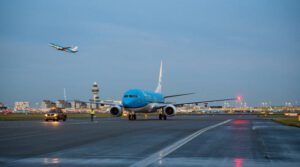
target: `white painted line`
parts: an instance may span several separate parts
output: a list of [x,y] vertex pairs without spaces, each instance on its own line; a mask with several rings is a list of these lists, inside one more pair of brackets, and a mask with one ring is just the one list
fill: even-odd
[[205,132],[209,130],[219,126],[227,123],[231,121],[231,119],[224,121],[214,125],[201,129],[186,137],[180,140],[165,148],[151,155],[147,158],[141,160],[131,165],[130,167],[144,167],[149,165],[153,163],[162,159],[182,146],[195,138]]

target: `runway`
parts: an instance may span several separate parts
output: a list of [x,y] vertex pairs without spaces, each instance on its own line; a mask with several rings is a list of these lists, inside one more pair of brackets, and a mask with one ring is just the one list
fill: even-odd
[[95,123],[88,120],[81,119],[64,122],[22,121],[0,121],[0,166],[133,166],[181,166],[231,166],[239,167],[254,166],[300,166],[300,129],[295,127],[290,127],[275,123],[270,120],[262,119],[256,116],[246,115],[238,115],[232,116],[221,115],[217,116],[176,116],[164,121],[153,118],[146,119],[140,118],[135,121],[129,121],[123,118],[96,118]]

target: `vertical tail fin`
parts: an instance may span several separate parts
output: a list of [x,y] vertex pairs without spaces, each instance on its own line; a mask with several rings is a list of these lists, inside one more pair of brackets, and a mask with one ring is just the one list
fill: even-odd
[[73,51],[76,52],[78,51],[78,46],[76,46],[70,49]]
[[161,60],[160,69],[159,76],[158,85],[155,91],[157,93],[161,93],[162,91],[162,62]]

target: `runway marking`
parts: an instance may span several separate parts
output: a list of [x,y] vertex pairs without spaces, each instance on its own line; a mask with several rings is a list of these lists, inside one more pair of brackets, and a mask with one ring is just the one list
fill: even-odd
[[165,148],[153,154],[146,158],[131,165],[130,167],[136,167],[147,166],[157,161],[161,160],[165,157],[179,148],[184,145],[198,136],[211,129],[215,128],[219,126],[227,123],[231,121],[231,119],[224,121],[214,125],[201,129],[186,137],[180,140]]

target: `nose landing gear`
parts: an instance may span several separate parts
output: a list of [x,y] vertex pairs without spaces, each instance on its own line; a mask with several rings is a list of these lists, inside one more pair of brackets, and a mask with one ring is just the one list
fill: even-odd
[[128,116],[128,119],[131,120],[136,120],[136,114],[131,114],[131,112]]
[[159,114],[159,120],[166,120],[167,118],[168,117],[164,114]]

